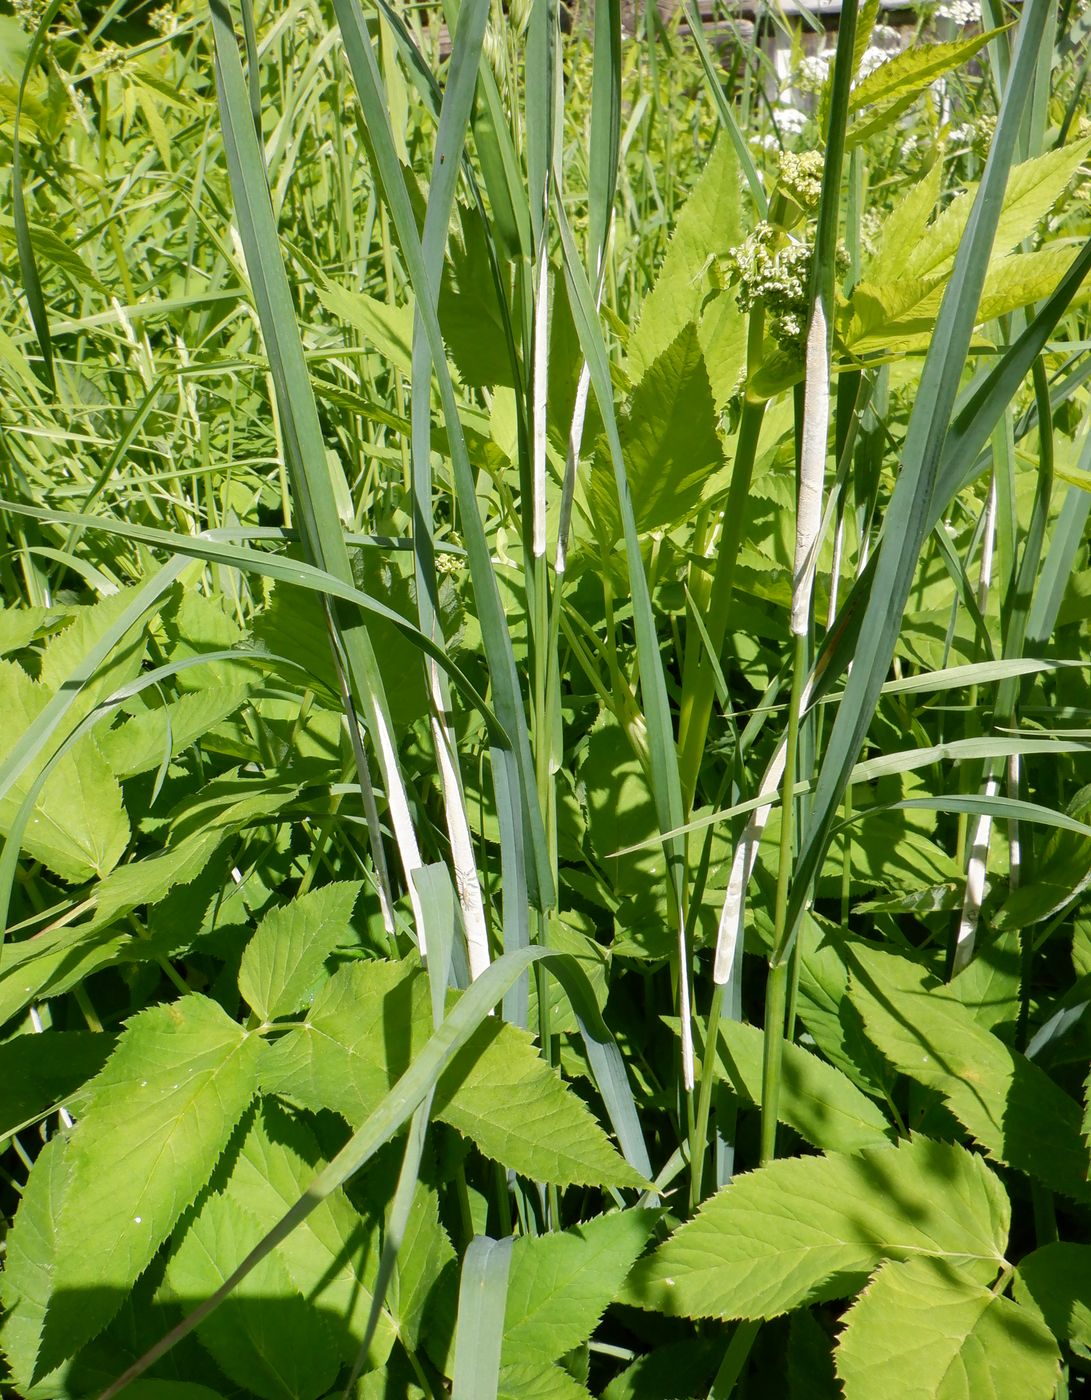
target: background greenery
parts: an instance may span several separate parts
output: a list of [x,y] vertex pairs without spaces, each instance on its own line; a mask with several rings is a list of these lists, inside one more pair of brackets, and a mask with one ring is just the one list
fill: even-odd
[[1091,125],[1085,116],[1091,16],[1077,0],[922,12],[915,30],[889,31],[875,3],[846,3],[834,51],[769,10],[764,48],[724,10],[725,48],[646,8],[601,1],[562,18],[553,0],[492,4],[26,4],[1,17],[0,396],[0,831],[0,1144],[5,1233],[0,1342],[12,1396],[557,1398],[1075,1396],[1091,1374],[1088,1057],[1091,976],[1087,543]]

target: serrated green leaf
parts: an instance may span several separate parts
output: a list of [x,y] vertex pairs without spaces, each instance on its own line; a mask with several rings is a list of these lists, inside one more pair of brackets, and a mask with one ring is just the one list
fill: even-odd
[[[67,1165],[62,1138],[55,1138],[45,1145],[34,1164],[6,1240],[4,1269],[0,1276],[0,1300],[5,1314],[0,1332],[0,1345],[14,1379],[22,1391],[30,1392],[51,1290],[56,1257],[56,1224],[62,1198]],[[55,1393],[46,1381],[41,1394]]]
[[[340,1353],[327,1315],[299,1294],[279,1253],[267,1254],[196,1331],[199,1339],[225,1373],[247,1391],[268,1400],[315,1400],[331,1386],[340,1368]],[[216,1290],[237,1265],[261,1240],[266,1230],[239,1202],[213,1192],[181,1234],[167,1266],[166,1285],[170,1295],[189,1311]]]
[[536,1236],[520,1236],[514,1243],[510,1266],[501,1363],[512,1364],[521,1361],[552,1362],[588,1339],[646,1243],[657,1216],[655,1211],[628,1210],[592,1219],[571,1230]]
[[[993,248],[994,256],[1008,252],[1032,234],[1039,222],[1049,212],[1071,180],[1091,148],[1091,141],[1083,140],[1013,166],[1008,181]],[[952,201],[933,223],[906,260],[904,275],[913,278],[938,275],[949,269],[963,237],[977,188],[972,186]]]
[[320,301],[330,314],[350,326],[362,336],[365,348],[374,351],[409,378],[412,370],[412,342],[414,303],[412,297],[404,304],[399,305],[323,280],[316,288]]
[[[43,649],[38,683],[51,695],[61,690],[86,662],[86,657],[133,602],[136,595],[135,589],[123,589],[88,606],[75,609],[73,621],[49,640]],[[134,628],[112,652],[105,664],[99,667],[67,711],[61,733],[70,732],[96,705],[138,674],[146,649],[146,634],[144,628]]]
[[[722,458],[715,406],[696,324],[690,321],[651,364],[636,386],[620,430],[626,470],[638,531],[670,530],[692,515]],[[594,543],[601,548],[620,537],[622,528],[612,468],[605,453],[595,460],[589,490],[594,520]]]
[[189,884],[205,869],[215,852],[229,839],[246,826],[273,816],[295,796],[298,789],[293,787],[275,788],[264,787],[208,814],[192,831],[146,857],[115,868],[96,888],[94,927],[105,927],[141,905],[157,905],[175,886]]
[[266,915],[244,952],[239,973],[239,990],[253,1011],[269,1022],[302,1008],[322,971],[325,958],[349,936],[352,912],[361,887],[359,883],[338,882],[313,890]]
[[[330,1194],[274,1251],[294,1289],[334,1328],[343,1361],[353,1362],[364,1335],[371,1306],[379,1250],[377,1223],[361,1217],[341,1190]],[[325,1162],[310,1129],[272,1101],[266,1101],[256,1114],[232,1159],[229,1176],[217,1184],[217,1195],[252,1221],[259,1238],[274,1226],[307,1187]],[[369,1368],[384,1362],[396,1338],[389,1315],[382,1313],[370,1350]],[[242,1254],[233,1258],[225,1249],[215,1257],[221,1281],[241,1262]],[[200,1227],[200,1238],[215,1239],[214,1230]],[[209,1202],[198,1210],[199,1220]]]
[[896,281],[907,257],[922,237],[939,196],[942,172],[942,162],[937,160],[917,183],[912,186],[883,222],[876,249],[866,268],[865,281],[874,284],[889,284]]
[[[797,1044],[786,1043],[783,1048],[782,1079],[777,1117],[815,1147],[830,1151],[851,1152],[864,1147],[876,1147],[893,1140],[893,1131],[879,1107],[856,1087],[846,1075]],[[738,1021],[721,1023],[717,1056],[725,1079],[735,1093],[751,1103],[760,1104],[764,1037],[762,1030]]]
[[[131,832],[120,789],[91,732],[81,736],[56,762],[37,799],[23,837],[23,850],[66,881],[79,882],[108,873],[122,857]],[[0,742],[0,758],[6,754],[46,706],[51,692],[40,682],[33,681],[16,662],[0,661],[0,707],[5,715],[5,742]],[[8,832],[42,764],[36,761],[0,800],[0,831]]]
[[1054,1189],[1079,1200],[1091,1199],[1087,1178],[1087,1155],[1080,1140],[1079,1107],[1037,1065],[1011,1049],[982,1026],[956,996],[917,965],[895,955],[854,944],[853,957],[862,972],[850,984],[850,998],[863,1017],[869,1037],[895,1068],[940,1094],[955,1117],[994,1159],[1029,1174]]
[[566,1371],[557,1365],[526,1363],[512,1363],[501,1367],[497,1395],[497,1400],[592,1400],[590,1392]]
[[130,1020],[113,1055],[94,1083],[88,1108],[72,1134],[68,1149],[68,1183],[57,1229],[57,1262],[38,1369],[55,1366],[105,1326],[183,1212],[207,1180],[230,1135],[255,1094],[261,1041],[234,1023],[215,1002],[193,994],[176,1003],[147,1009]]
[[1060,1359],[1054,1339],[1035,1317],[1010,1300],[965,1278],[940,1259],[915,1259],[907,1262],[885,1262],[848,1314],[836,1354],[837,1371],[843,1383],[845,1400],[873,1400],[875,1396],[896,1394],[906,1400],[981,1400],[985,1397],[1052,1400],[1060,1373]]
[[37,998],[62,994],[92,972],[114,960],[126,941],[125,936],[100,929],[86,936],[67,928],[59,928],[16,942],[5,940],[0,967],[0,1026],[9,1021]]
[[994,29],[971,37],[947,43],[911,45],[874,69],[852,88],[848,111],[854,112],[871,105],[890,104],[907,96],[916,96],[934,81],[964,63],[1003,30]]
[[63,620],[66,616],[61,609],[42,607],[20,607],[6,606],[0,609],[0,657],[5,657],[11,653],[19,651]]
[[165,706],[140,711],[124,723],[98,735],[102,753],[116,777],[125,779],[157,768],[168,754],[172,757],[183,752],[212,728],[234,713],[246,698],[247,690],[240,686],[211,685],[206,688],[183,694]]
[[1040,1314],[1055,1336],[1091,1347],[1091,1245],[1057,1242],[1038,1248],[1022,1260],[1016,1271],[1013,1292],[1018,1302]]
[[[1091,885],[1091,839],[1072,832],[1057,830],[1050,833],[1040,856],[1035,862],[1032,878],[1028,883],[1013,890],[994,916],[993,923],[995,928],[1017,930],[1051,917]],[[1091,806],[1091,788],[1083,788],[1067,806],[1067,814],[1085,821]]]
[[847,1296],[856,1290],[863,1276],[884,1259],[899,1259],[923,1254],[953,1261],[987,1282],[1002,1263],[1010,1210],[1002,1185],[978,1157],[955,1146],[919,1138],[888,1148],[867,1149],[859,1154],[782,1160],[734,1178],[650,1257],[637,1263],[621,1297],[625,1302],[677,1316],[770,1319],[804,1303]]
[[[482,1024],[440,1077],[433,1103],[433,1114],[473,1139],[484,1153],[504,1165],[539,1180],[567,1183],[634,1185],[640,1180],[613,1148],[584,1105],[541,1059],[527,1034],[496,1020]],[[355,1127],[363,1122],[411,1062],[433,1029],[426,978],[410,966],[373,961],[341,968],[319,992],[303,1026],[283,1038],[269,1053],[263,1071],[263,1087],[311,1109],[332,1108]]]
[[640,1357],[611,1382],[602,1393],[602,1400],[658,1400],[671,1393],[686,1397],[705,1397],[723,1357],[723,1344],[693,1336],[683,1341],[663,1345]]
[[680,214],[656,281],[641,305],[639,320],[628,342],[628,371],[631,382],[638,382],[689,323],[698,321],[705,301],[718,287],[708,231],[715,230],[715,248],[723,253],[742,238],[740,215],[740,182],[737,161],[728,141],[720,139]]
[[[865,283],[856,288],[850,307],[850,318],[842,333],[846,346],[859,353],[905,344],[910,338],[929,334],[938,314],[946,284],[944,277],[933,274],[920,278],[902,277],[880,285]],[[1072,263],[1074,255],[1070,248],[1046,248],[1036,252],[1017,254],[995,259],[990,265],[978,310],[978,324],[982,324],[1049,296]]]
[[1014,933],[1006,934],[1001,933],[981,943],[970,963],[952,979],[949,985],[950,990],[970,1012],[978,1023],[988,1030],[1005,1021],[1014,1021],[1018,1012],[1021,958],[1018,940]]

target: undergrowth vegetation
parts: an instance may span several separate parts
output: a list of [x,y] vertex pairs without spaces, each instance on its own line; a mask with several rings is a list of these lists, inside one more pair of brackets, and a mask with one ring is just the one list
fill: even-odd
[[1091,601],[1085,528],[1091,503],[1090,122],[1085,115],[1091,15],[1078,0],[942,7],[899,36],[872,1],[844,0],[835,52],[770,10],[764,48],[723,9],[717,38],[643,5],[593,4],[316,0],[18,5],[0,20],[0,273],[0,832],[0,1163],[3,1392],[20,1397],[566,1400],[1072,1396],[1091,1377],[1091,903]]

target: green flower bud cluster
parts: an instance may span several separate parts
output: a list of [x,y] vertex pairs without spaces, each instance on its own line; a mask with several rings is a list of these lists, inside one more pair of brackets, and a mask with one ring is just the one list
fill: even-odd
[[816,210],[820,199],[824,166],[824,158],[821,152],[811,150],[801,153],[782,151],[779,160],[779,188],[803,210],[810,212]]
[[782,348],[802,350],[805,331],[807,289],[813,253],[812,246],[790,239],[784,241],[785,235],[771,224],[762,222],[744,242],[730,250],[727,257],[729,270],[738,281],[736,300],[741,311],[748,313],[759,303],[764,307],[769,331]]

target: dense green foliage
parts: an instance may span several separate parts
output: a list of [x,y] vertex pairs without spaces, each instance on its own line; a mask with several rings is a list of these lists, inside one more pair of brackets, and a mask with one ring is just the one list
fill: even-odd
[[1074,0],[986,1],[980,25],[929,12],[899,44],[872,1],[845,0],[834,61],[780,17],[767,20],[791,71],[736,28],[721,50],[647,7],[531,0],[422,6],[337,0],[87,5],[25,1],[0,18],[0,270],[0,713],[0,1188],[4,1212],[0,1385],[14,1397],[543,1400],[761,1397],[1045,1400],[1077,1393],[1091,1375],[1091,727],[1088,563],[1091,123],[1084,115],[1091,13]]

